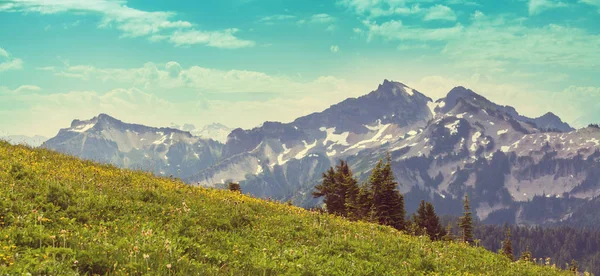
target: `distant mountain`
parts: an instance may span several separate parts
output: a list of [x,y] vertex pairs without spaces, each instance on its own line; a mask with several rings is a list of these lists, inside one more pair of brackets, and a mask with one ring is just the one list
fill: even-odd
[[226,143],[228,135],[231,133],[232,129],[222,124],[218,123],[213,123],[200,128],[202,129],[197,129],[195,125],[191,124],[185,124],[182,126],[175,124],[171,124],[171,128],[177,129],[190,132],[192,135],[200,137],[204,139],[212,139],[218,141],[222,143]]
[[74,120],[69,128],[61,129],[57,136],[46,141],[42,146],[50,149],[84,158],[128,168],[134,168],[152,171],[160,175],[170,175],[184,177],[215,164],[220,158],[223,147],[221,143],[196,137],[188,132],[170,128],[157,128],[125,123],[106,114],[101,114],[87,121]]
[[[441,214],[459,215],[462,211],[462,197],[468,193],[475,213],[482,221],[493,223],[510,222],[536,224],[572,221],[587,202],[596,202],[600,192],[600,129],[591,127],[575,130],[551,112],[534,119],[521,115],[513,108],[496,104],[466,87],[454,87],[444,98],[434,101],[420,92],[401,83],[385,80],[377,89],[364,96],[347,99],[322,111],[301,117],[289,123],[267,122],[253,129],[234,129],[228,136],[225,144],[196,137],[182,130],[148,128],[138,133],[148,133],[149,145],[138,147],[153,160],[159,160],[162,165],[157,171],[172,175],[176,166],[187,168],[180,174],[190,184],[219,187],[229,181],[239,181],[243,191],[261,197],[292,201],[298,205],[308,207],[321,203],[310,195],[324,171],[341,159],[347,160],[358,178],[365,181],[376,162],[387,153],[391,154],[393,168],[409,212],[415,210],[421,198],[432,201]],[[71,127],[46,143],[50,147],[84,157],[92,156],[130,166],[125,160],[141,160],[130,156],[132,145],[141,139],[141,135],[123,140],[128,128],[114,122],[114,127],[98,126],[97,122],[101,116],[85,122],[75,121]],[[172,143],[179,143],[174,157],[163,157]],[[194,126],[185,125],[178,128],[194,132]],[[163,144],[160,150],[154,147],[155,143]],[[190,156],[198,155],[198,161]]]
[[33,136],[17,135],[7,135],[9,136],[4,136],[0,137],[0,140],[5,140],[10,143],[14,145],[20,144],[24,144],[28,145],[32,147],[36,147],[40,146],[43,142],[47,140],[48,138],[38,135]]
[[190,182],[208,186],[229,181],[243,181],[244,190],[258,196],[280,198],[291,198],[302,197],[296,203],[305,204],[317,203],[311,198],[309,191],[319,181],[321,173],[339,159],[348,157],[366,149],[375,148],[399,138],[414,135],[432,119],[432,114],[428,105],[431,99],[404,84],[385,80],[378,88],[367,95],[357,98],[350,98],[323,111],[301,117],[290,123],[265,122],[262,126],[249,130],[235,129],[229,136],[224,150],[223,159],[218,165],[211,167],[188,179]]
[[421,198],[433,201],[443,214],[460,214],[462,208],[461,199],[464,194],[469,194],[477,216],[489,222],[548,223],[561,221],[568,212],[568,208],[531,216],[530,211],[540,207],[538,198],[558,197],[562,204],[571,208],[600,194],[600,189],[584,184],[596,180],[594,172],[599,167],[596,156],[599,148],[600,131],[588,128],[575,131],[551,112],[535,119],[522,116],[512,107],[499,105],[464,87],[455,87],[445,97],[434,102],[423,94],[401,83],[386,81],[366,96],[346,100],[323,111],[299,118],[291,123],[266,122],[260,127],[249,130],[236,129],[229,136],[224,150],[223,161],[187,179],[193,183],[208,186],[233,180],[241,182],[243,190],[254,195],[285,200],[292,199],[297,205],[310,206],[319,203],[310,196],[314,185],[320,181],[321,174],[338,159],[347,159],[357,176],[364,182],[375,163],[387,153],[391,153],[395,175],[401,184],[400,190],[406,194],[407,210],[415,210]]

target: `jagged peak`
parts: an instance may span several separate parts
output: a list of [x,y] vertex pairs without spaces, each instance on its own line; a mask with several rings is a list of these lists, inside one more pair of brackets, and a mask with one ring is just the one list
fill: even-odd
[[537,118],[550,118],[557,119],[562,121],[559,116],[558,116],[552,112],[548,112],[543,115]]
[[417,94],[423,96],[425,96],[415,90],[400,82],[395,81],[391,81],[384,79],[383,83],[379,85],[377,89],[372,92],[371,95],[375,95],[377,97],[390,97],[407,96],[412,97]]

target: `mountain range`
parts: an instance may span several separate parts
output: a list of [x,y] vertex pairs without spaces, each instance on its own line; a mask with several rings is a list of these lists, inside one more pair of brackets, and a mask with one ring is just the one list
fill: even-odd
[[18,135],[8,135],[6,136],[0,136],[0,140],[4,140],[14,145],[21,144],[25,144],[32,147],[37,147],[44,143],[43,142],[47,140],[48,138],[43,136],[37,135],[32,136]]
[[[321,178],[322,173],[340,159],[346,159],[361,182],[366,180],[375,163],[389,153],[400,190],[405,196],[407,211],[413,212],[421,199],[432,201],[441,214],[461,214],[463,195],[469,194],[475,215],[484,222],[536,224],[582,221],[576,214],[585,213],[582,208],[597,201],[600,194],[600,129],[593,126],[576,130],[551,112],[536,118],[523,117],[513,107],[499,105],[464,87],[454,87],[444,98],[434,101],[422,93],[401,83],[385,80],[377,89],[361,97],[347,99],[324,110],[301,117],[289,123],[267,122],[253,129],[233,129],[222,142],[200,137],[191,125],[156,128],[124,123],[105,114],[83,121],[75,120],[69,128],[64,129],[41,146],[81,157],[124,167],[145,169],[159,174],[177,176],[194,185],[219,187],[229,181],[240,182],[243,191],[259,197],[293,201],[296,205],[311,207],[321,203],[310,194]],[[216,125],[212,128],[221,131],[227,127]]]

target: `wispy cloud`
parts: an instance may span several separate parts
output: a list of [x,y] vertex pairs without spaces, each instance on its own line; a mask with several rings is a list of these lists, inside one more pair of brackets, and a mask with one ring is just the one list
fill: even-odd
[[456,15],[455,13],[450,7],[438,4],[428,9],[424,17],[425,22],[426,21],[438,20],[451,21],[456,21]]
[[14,89],[8,89],[10,88],[0,86],[0,93],[13,94],[17,94],[22,93],[28,91],[37,91],[41,90],[41,88],[35,85],[22,85]]
[[464,28],[462,25],[458,24],[452,27],[442,28],[431,28],[433,29],[405,25],[399,20],[392,20],[378,25],[377,22],[365,20],[363,23],[368,29],[368,40],[371,40],[377,37],[381,37],[388,40],[402,40],[425,41],[445,41],[459,36]]
[[600,0],[581,0],[578,2],[583,3],[589,5],[590,5],[594,6],[598,8],[598,13],[600,13]]
[[534,15],[539,14],[547,10],[557,8],[565,7],[569,6],[565,3],[560,1],[552,0],[529,0],[528,6],[528,10],[530,15]]
[[600,35],[590,33],[583,29],[555,24],[535,27],[524,24],[522,18],[507,16],[488,16],[478,11],[473,17],[471,24],[465,28],[461,35],[449,40],[444,49],[443,54],[458,61],[457,65],[481,68],[493,66],[499,68],[510,66],[515,60],[520,64],[559,66],[560,71],[565,71],[565,66],[582,69],[596,67],[600,62],[600,52],[588,50],[600,44]]
[[330,23],[335,22],[336,18],[328,14],[322,13],[320,14],[315,14],[305,19],[298,20],[297,23],[300,24],[313,24],[326,23]]
[[262,22],[266,24],[274,24],[279,21],[282,21],[294,19],[297,17],[293,15],[283,14],[276,14],[278,15],[273,15],[261,17],[258,21],[258,22]]
[[12,57],[9,52],[2,48],[0,48],[0,72],[11,70],[15,70],[22,69],[23,67],[23,62],[21,59]]
[[157,40],[164,40],[156,38],[176,38],[170,39],[163,39],[176,45],[183,40],[188,44],[201,44],[213,47],[226,48],[253,47],[254,42],[232,36],[236,29],[230,29],[213,31],[197,30],[191,22],[173,19],[177,13],[165,11],[144,11],[126,6],[126,1],[93,0],[6,0],[4,4],[0,4],[0,12],[10,12],[52,14],[67,12],[77,14],[93,14],[100,15],[101,20],[98,26],[102,28],[114,28],[121,31],[123,37],[145,37]]
[[330,51],[333,53],[337,53],[340,49],[338,45],[333,45],[331,46],[330,47]]

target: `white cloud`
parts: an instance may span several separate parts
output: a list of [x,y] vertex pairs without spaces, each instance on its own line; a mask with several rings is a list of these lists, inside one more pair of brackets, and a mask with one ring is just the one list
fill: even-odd
[[338,0],[338,4],[347,8],[355,13],[373,18],[395,15],[401,15],[422,14],[427,9],[421,9],[420,3],[430,3],[435,1],[427,0]]
[[528,10],[530,15],[535,15],[547,10],[556,8],[565,7],[569,6],[565,3],[560,1],[552,0],[529,0],[528,6]]
[[41,90],[41,88],[35,85],[22,85],[16,88],[17,89],[12,90],[6,87],[0,86],[0,95],[1,93],[10,94],[15,94],[24,92],[29,91],[37,91]]
[[600,13],[600,0],[581,0],[578,2],[594,6],[598,8],[598,13]]
[[[177,31],[168,37],[168,41],[177,46],[185,46],[197,44],[204,44],[212,47],[233,49],[238,48],[251,47],[255,45],[255,41],[245,40],[241,40],[233,35],[239,31],[238,29],[228,29],[223,31],[213,32],[209,32],[193,30],[183,31]],[[161,40],[160,36],[153,37]]]
[[122,32],[122,37],[147,37],[152,40],[165,40],[178,45],[202,44],[213,47],[226,48],[236,48],[253,46],[254,42],[237,38],[233,35],[238,29],[230,29],[214,31],[195,30],[191,22],[171,19],[177,15],[173,12],[157,11],[145,11],[132,8],[127,6],[124,1],[92,0],[4,0],[9,2],[0,6],[0,11],[11,12],[51,14],[67,12],[78,14],[97,14],[101,16],[100,28],[115,28]]
[[390,40],[405,40],[428,41],[443,41],[458,37],[464,28],[461,24],[457,24],[453,27],[432,29],[409,26],[403,25],[402,21],[398,20],[392,20],[378,25],[377,22],[365,20],[363,23],[368,29],[368,41],[378,36]]
[[320,24],[331,23],[337,20],[336,19],[336,18],[328,14],[322,13],[320,14],[315,14],[310,16],[310,17],[296,21],[298,22],[296,23],[300,25],[305,24]]
[[4,49],[0,47],[0,72],[11,70],[15,70],[22,69],[23,67],[23,61],[20,59],[11,57],[10,53]]
[[8,58],[9,56],[9,54],[5,49],[1,48],[0,49],[0,57],[3,57]]
[[584,127],[591,123],[600,123],[600,87],[589,86],[587,87],[576,86],[572,85],[557,93],[550,93],[550,95],[552,102],[562,114],[565,114],[565,119],[574,125],[580,127]]
[[456,15],[452,9],[448,7],[443,5],[438,4],[428,9],[425,15],[424,20],[427,21],[437,20],[452,21],[456,21]]
[[45,71],[54,71],[56,68],[53,66],[44,66],[42,67],[36,67],[36,70]]
[[[262,72],[243,70],[222,70],[197,66],[183,67],[178,63],[172,61],[165,64],[158,64],[149,62],[138,68],[100,68],[84,65],[67,65],[64,69],[59,69],[54,73],[58,76],[88,80],[97,80],[121,86],[134,86],[145,90],[168,91],[180,89],[188,89],[213,93],[252,93],[256,92],[276,94],[280,95],[284,94],[288,97],[298,97],[313,93],[317,94],[332,91],[332,87],[342,85],[346,81],[331,77],[323,77],[310,81],[302,81],[284,76],[273,76]],[[357,91],[356,87],[350,90]]]
[[[267,120],[288,122],[300,116],[322,110],[346,98],[361,95],[369,91],[366,87],[332,77],[320,77],[308,82],[294,81],[284,77],[274,77],[258,72],[224,71],[195,67],[186,70],[207,75],[198,77],[190,82],[200,90],[215,92],[224,92],[229,89],[239,89],[236,91],[277,91],[281,93],[290,93],[295,95],[264,100],[231,101],[227,100],[213,100],[202,98],[194,100],[167,100],[156,93],[151,92],[155,87],[123,89],[115,89],[105,93],[93,91],[74,91],[63,93],[23,93],[7,95],[0,92],[0,102],[11,101],[17,102],[25,106],[9,110],[0,110],[0,117],[18,117],[22,123],[16,124],[6,121],[0,121],[0,129],[13,134],[40,134],[48,136],[54,136],[59,128],[67,127],[73,119],[88,119],[100,113],[107,113],[125,121],[154,126],[167,126],[174,121],[187,121],[199,126],[213,122],[215,114],[219,114],[219,121],[227,125],[247,128],[255,126]],[[186,72],[182,69],[178,75],[179,64],[171,62],[166,66],[172,75],[181,78]],[[185,89],[169,89],[169,94],[188,93]],[[163,78],[170,73],[160,70],[159,76]],[[240,85],[251,85],[253,88],[235,87]],[[233,84],[222,83],[222,80],[233,81]],[[146,74],[153,71],[145,67]],[[135,73],[127,77],[140,76]],[[126,73],[130,70],[122,70],[121,73]],[[207,83],[209,81],[218,82],[213,84]],[[111,70],[102,69],[105,73]]]
[[560,69],[564,71],[563,66],[586,68],[595,68],[600,62],[600,52],[590,50],[593,45],[600,45],[600,35],[589,33],[582,29],[552,24],[539,27],[529,27],[523,23],[523,18],[499,17],[487,16],[480,12],[473,15],[472,24],[465,28],[460,35],[448,40],[444,50],[443,54],[458,62],[456,65],[475,68],[488,68],[503,69],[511,62],[517,60],[519,64],[548,65],[561,66]]
[[330,47],[330,51],[333,53],[337,53],[339,50],[339,46],[337,45],[333,45]]
[[273,21],[280,21],[292,19],[296,18],[297,17],[293,15],[279,14],[277,15],[265,16],[259,19],[258,21],[261,22],[269,23],[273,23]]

